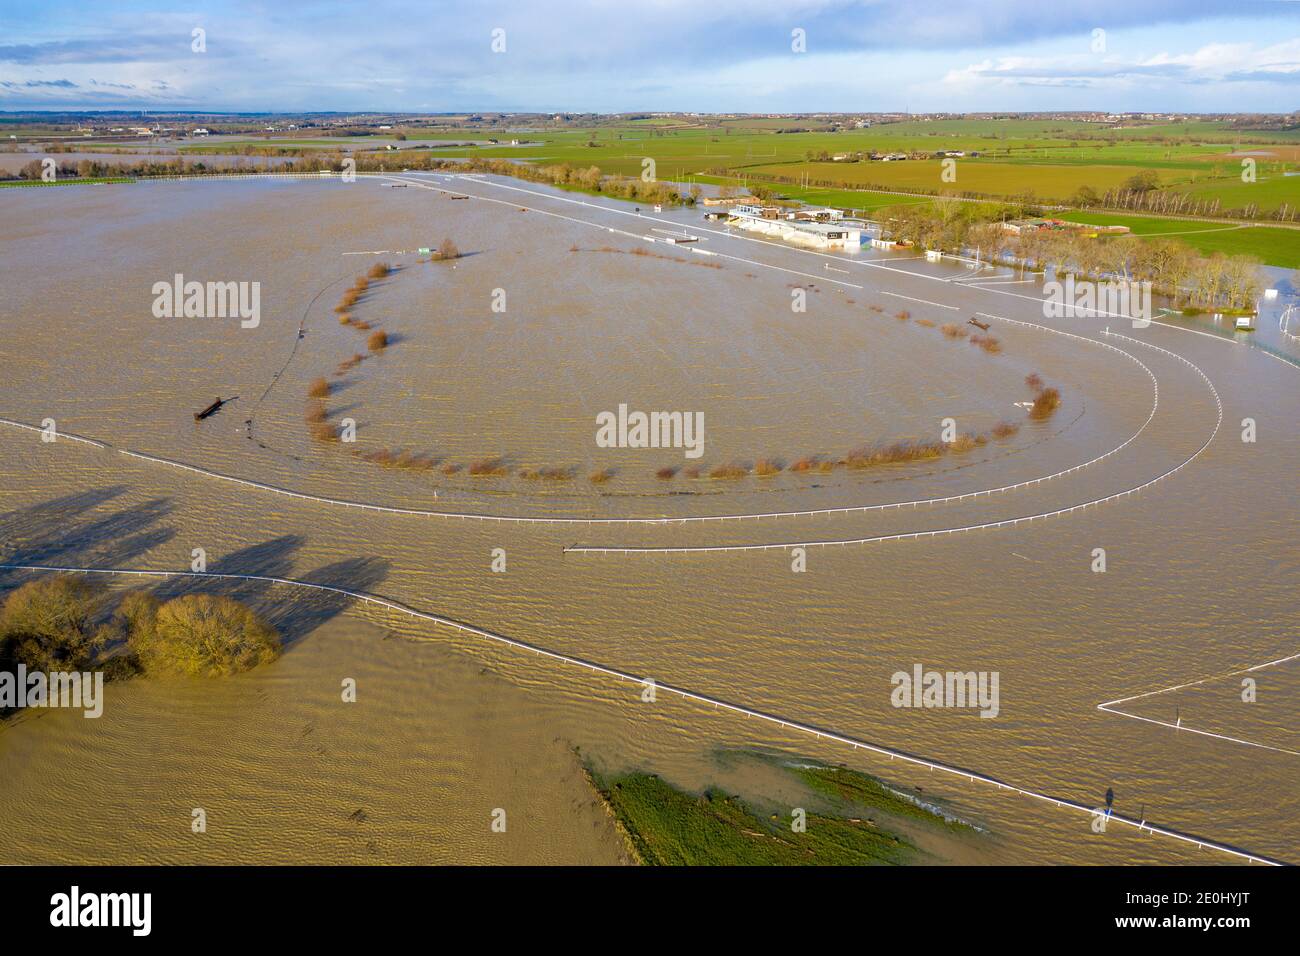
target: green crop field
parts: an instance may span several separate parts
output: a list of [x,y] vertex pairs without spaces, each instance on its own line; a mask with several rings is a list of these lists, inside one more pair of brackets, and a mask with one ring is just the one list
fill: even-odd
[[956,195],[971,192],[995,196],[1032,196],[1041,200],[1067,201],[1080,187],[1088,186],[1100,193],[1120,186],[1135,173],[1131,167],[1118,166],[1017,164],[971,159],[955,159],[955,182],[943,182],[944,164],[937,160],[913,160],[893,162],[809,163],[748,167],[746,171],[757,177],[790,178],[807,177],[811,182],[866,186]]

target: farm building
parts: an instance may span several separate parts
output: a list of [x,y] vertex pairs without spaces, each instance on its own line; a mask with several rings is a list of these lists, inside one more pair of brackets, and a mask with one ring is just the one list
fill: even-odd
[[1094,236],[1103,235],[1122,235],[1130,233],[1130,228],[1122,225],[1101,226],[1056,219],[1037,218],[1033,219],[1013,220],[1002,223],[1003,230],[1015,235],[1042,230],[1073,231],[1084,232]]

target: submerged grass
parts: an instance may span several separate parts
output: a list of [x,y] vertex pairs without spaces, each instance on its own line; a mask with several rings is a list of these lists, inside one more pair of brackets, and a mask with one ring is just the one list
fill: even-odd
[[865,808],[965,832],[975,832],[975,828],[959,820],[951,819],[888,787],[879,780],[869,775],[843,767],[808,764],[788,768],[798,779],[815,792],[850,805]]
[[699,796],[685,793],[651,774],[635,773],[606,778],[593,776],[593,783],[605,799],[639,859],[649,865],[898,865],[914,861],[917,849],[902,836],[883,830],[868,820],[808,813],[805,833],[792,832],[789,817],[761,816],[742,800],[712,788]]

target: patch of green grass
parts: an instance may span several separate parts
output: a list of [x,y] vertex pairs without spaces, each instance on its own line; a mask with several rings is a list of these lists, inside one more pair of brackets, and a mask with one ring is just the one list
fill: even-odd
[[1135,236],[1168,236],[1184,243],[1201,253],[1248,254],[1256,257],[1268,265],[1286,268],[1300,268],[1300,229],[1251,225],[1236,227],[1230,223],[1225,223],[1097,213],[1080,210],[1058,214],[1060,218],[1097,225],[1128,225]]
[[[869,190],[839,189],[799,186],[780,183],[770,183],[755,179],[759,184],[772,189],[781,197],[798,200],[813,205],[828,206],[865,213],[877,208],[915,203],[925,203],[933,201],[929,196],[910,196]],[[693,177],[695,182],[725,186],[733,186],[743,189],[746,181],[740,177],[730,177],[704,175]]]
[[875,810],[932,824],[940,824],[951,829],[969,832],[975,829],[969,825],[956,819],[947,819],[922,804],[906,798],[869,775],[841,767],[814,765],[803,765],[787,768],[813,791],[848,805]]
[[806,832],[794,833],[789,817],[762,817],[740,799],[712,789],[697,797],[677,789],[651,774],[633,773],[595,781],[640,858],[648,865],[843,865],[904,864],[915,860],[917,849],[903,837],[884,830],[867,820],[854,820],[808,812]]
[[1007,163],[981,159],[956,159],[956,180],[950,183],[943,180],[944,166],[940,161],[931,159],[890,162],[809,162],[753,167],[757,175],[798,179],[806,176],[812,181],[852,187],[856,185],[886,189],[917,190],[956,195],[972,192],[990,196],[1017,196],[1030,194],[1040,200],[1066,200],[1082,187],[1088,186],[1100,193],[1122,185],[1135,172],[1131,166]]

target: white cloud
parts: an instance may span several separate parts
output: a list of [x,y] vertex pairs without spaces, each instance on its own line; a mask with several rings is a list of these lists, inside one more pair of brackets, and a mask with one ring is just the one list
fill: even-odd
[[1006,56],[986,59],[948,72],[943,79],[944,84],[955,91],[968,92],[992,86],[1077,86],[1104,90],[1130,85],[1136,81],[1157,81],[1165,79],[1182,83],[1215,83],[1273,81],[1293,75],[1300,80],[1300,39],[1291,39],[1263,47],[1250,43],[1211,43],[1190,52],[1180,53],[1162,52],[1142,57],[1125,58],[1105,55],[1071,54],[1052,56]]

